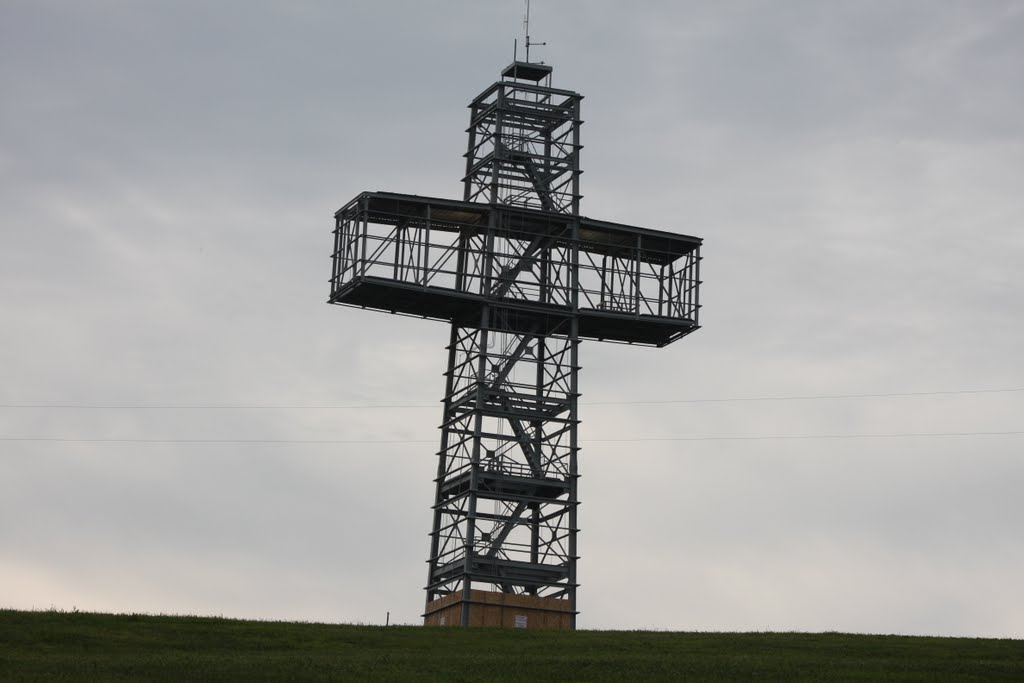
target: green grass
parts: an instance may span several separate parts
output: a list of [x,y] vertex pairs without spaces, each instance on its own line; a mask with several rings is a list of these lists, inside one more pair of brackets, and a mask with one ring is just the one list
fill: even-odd
[[250,621],[180,616],[115,615],[73,612],[0,610],[0,680],[180,681],[185,680],[292,680],[497,681],[662,680],[966,681],[1024,681],[1024,641],[1013,640],[787,633],[692,633],[581,631],[576,632],[337,625]]

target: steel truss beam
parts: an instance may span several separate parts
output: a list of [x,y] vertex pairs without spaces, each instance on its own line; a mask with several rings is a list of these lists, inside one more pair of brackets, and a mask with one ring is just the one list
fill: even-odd
[[576,580],[577,434],[578,339],[573,334],[574,319],[566,317],[562,336],[509,332],[503,323],[504,310],[486,306],[478,327],[452,326],[437,477],[428,582],[428,602],[453,593],[463,593],[468,611],[470,589],[483,587],[501,592],[553,597],[574,598]]

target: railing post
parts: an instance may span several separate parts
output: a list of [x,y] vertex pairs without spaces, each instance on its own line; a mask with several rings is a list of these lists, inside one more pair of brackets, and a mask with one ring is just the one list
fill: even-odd
[[360,247],[361,253],[361,257],[358,264],[357,269],[361,277],[365,277],[366,273],[367,263],[368,224],[368,198],[363,198],[362,203],[361,215],[362,219],[362,234]]
[[422,286],[426,287],[430,278],[428,274],[430,269],[429,254],[430,241],[431,219],[431,205],[428,204],[426,208],[426,224],[425,235],[423,243],[423,250],[422,267],[423,273],[422,282]]
[[634,301],[633,305],[635,317],[639,318],[640,314],[641,265],[641,250],[642,246],[641,237],[638,233],[636,236],[636,245],[634,271]]

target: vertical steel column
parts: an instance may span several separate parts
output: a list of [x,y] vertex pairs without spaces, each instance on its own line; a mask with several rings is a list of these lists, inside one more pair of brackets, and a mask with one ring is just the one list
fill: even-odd
[[[578,549],[577,544],[578,522],[577,517],[579,501],[578,494],[578,455],[579,449],[578,434],[579,416],[578,409],[579,387],[578,381],[579,361],[578,357],[579,341],[579,315],[572,315],[569,341],[571,345],[570,360],[572,371],[570,383],[570,451],[569,474],[570,489],[569,494],[570,505],[569,516],[569,547],[570,565],[569,584],[571,588],[569,595],[571,610],[571,628],[575,630],[577,610],[576,587],[578,583],[577,569]],[[571,262],[570,275],[571,309],[577,314],[579,309],[579,222],[578,217],[573,223],[570,256]]]
[[[429,534],[431,538],[427,586],[431,586],[438,569],[439,546],[441,538],[443,518],[442,508],[440,504],[442,500],[442,484],[448,464],[450,441],[451,434],[448,429],[442,428],[441,442],[438,454],[438,463],[437,476],[435,480],[435,505],[433,509],[433,523]],[[443,401],[443,417],[445,425],[449,421],[452,411],[452,402],[459,330],[457,325],[452,323],[450,327],[450,337],[447,370],[445,374],[445,395]],[[428,592],[428,603],[430,598]]]

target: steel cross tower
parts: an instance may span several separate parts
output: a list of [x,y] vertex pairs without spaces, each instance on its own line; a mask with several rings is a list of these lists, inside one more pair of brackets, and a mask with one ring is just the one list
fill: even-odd
[[662,346],[698,329],[700,238],[589,219],[579,214],[581,94],[551,87],[551,66],[514,61],[498,81],[472,100],[463,201],[364,191],[336,213],[330,302],[449,321],[450,336],[427,583],[426,624],[445,624],[574,628],[576,619],[578,470],[578,346],[582,338]]

